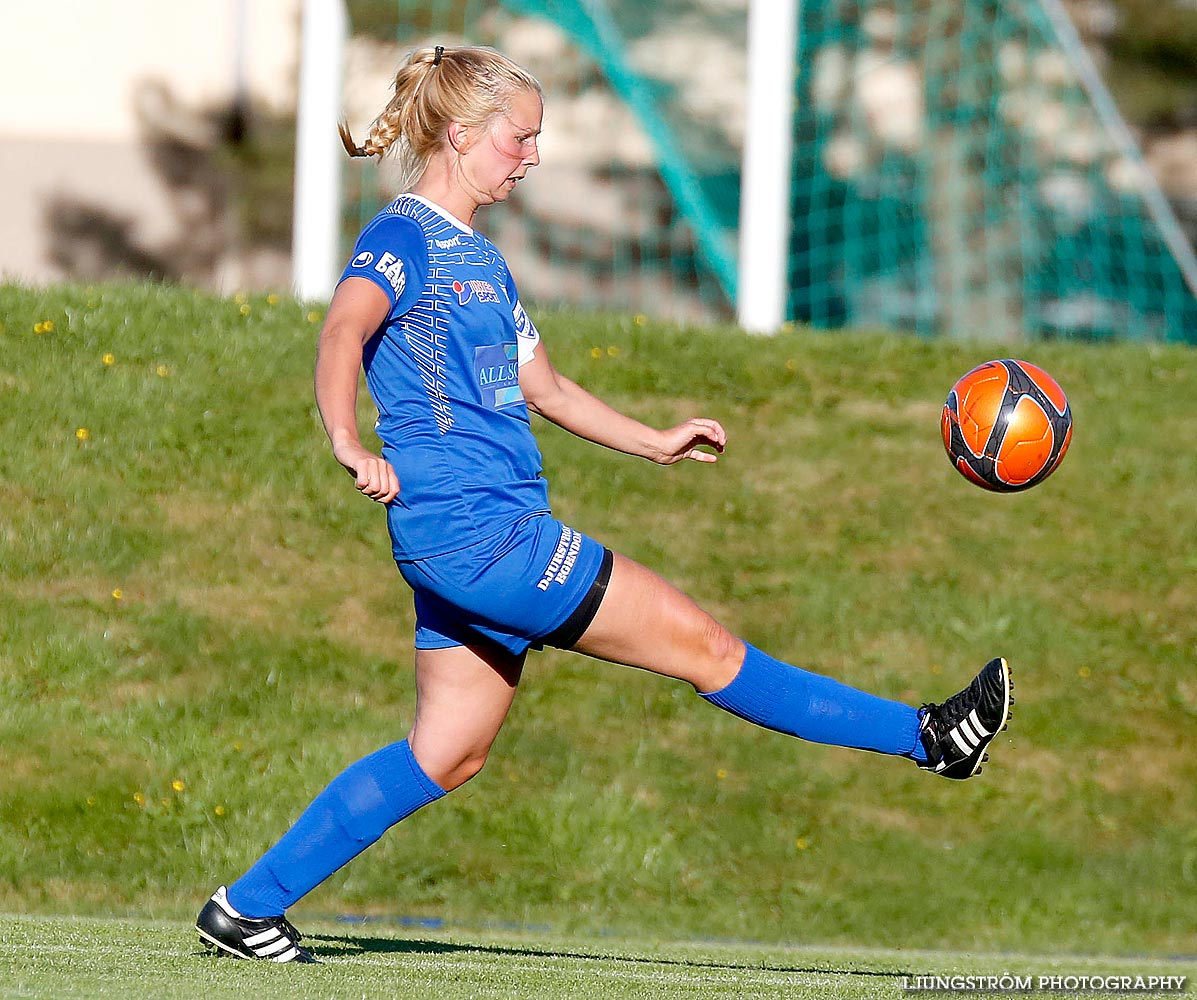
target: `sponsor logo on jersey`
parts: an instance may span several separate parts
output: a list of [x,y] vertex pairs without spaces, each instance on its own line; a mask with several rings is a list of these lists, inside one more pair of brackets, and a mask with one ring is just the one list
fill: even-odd
[[465,281],[454,280],[452,284],[453,291],[457,294],[460,306],[467,304],[472,298],[476,298],[478,302],[500,302],[496,288],[488,281],[477,279],[469,279]]
[[463,242],[458,234],[447,240],[433,239],[432,242],[437,248],[442,250],[446,250],[463,245]]
[[384,252],[375,268],[376,272],[381,273],[391,286],[397,296],[401,295],[406,285],[406,277],[402,261],[389,252]]
[[361,268],[366,267],[372,263],[374,259],[373,253],[369,251],[362,251],[352,261],[351,266]]
[[524,402],[518,383],[519,372],[518,349],[515,343],[479,347],[475,348],[474,370],[483,404],[497,410]]
[[581,548],[583,536],[567,525],[563,525],[562,533],[553,555],[545,567],[537,587],[541,592],[546,591],[552,583],[564,584],[572,572]]

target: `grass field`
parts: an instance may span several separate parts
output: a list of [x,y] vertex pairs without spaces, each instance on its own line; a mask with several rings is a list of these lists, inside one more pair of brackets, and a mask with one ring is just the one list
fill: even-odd
[[[1042,996],[1066,992],[1039,977],[1124,977],[1193,977],[1197,963],[1176,960],[1067,958],[1016,954],[982,955],[926,950],[895,951],[764,946],[742,943],[594,940],[506,931],[400,931],[384,925],[317,924],[307,936],[322,966],[284,967],[216,959],[195,946],[187,927],[169,922],[119,921],[82,918],[0,918],[0,999],[125,1000],[132,995],[152,1000],[211,998],[401,1000],[537,997],[541,1000],[665,998],[813,1000],[919,996],[908,988],[935,976],[985,986],[992,976],[998,989],[953,989],[952,997],[993,996],[1004,982]],[[1119,994],[1099,988],[1086,996],[1107,997]]]
[[[443,919],[456,926],[543,925],[567,941],[717,939],[825,947],[1171,956],[1197,954],[1196,553],[1197,375],[1192,350],[1141,345],[1040,344],[1022,350],[1068,389],[1077,421],[1073,451],[1051,481],[1023,495],[999,497],[969,486],[946,463],[938,437],[939,405],[959,373],[1009,348],[881,336],[790,333],[766,340],[616,317],[538,316],[556,366],[631,413],[659,423],[702,412],[726,423],[731,443],[719,465],[659,469],[537,425],[558,516],[671,577],[737,632],[774,654],[912,704],[953,693],[991,654],[1009,657],[1019,686],[1014,722],[980,781],[936,781],[904,762],[807,745],[755,730],[701,703],[686,687],[557,652],[535,656],[487,771],[467,787],[411,819],[295,908],[296,922],[344,913]],[[312,350],[321,314],[284,298],[220,299],[164,287],[0,288],[0,913],[164,921],[120,926],[165,947],[181,983],[196,970],[177,931],[217,883],[236,877],[345,763],[405,734],[412,710],[410,596],[391,564],[381,510],[358,497],[328,453],[310,395]],[[97,925],[51,922],[54,940]],[[14,935],[42,925],[11,917]]]

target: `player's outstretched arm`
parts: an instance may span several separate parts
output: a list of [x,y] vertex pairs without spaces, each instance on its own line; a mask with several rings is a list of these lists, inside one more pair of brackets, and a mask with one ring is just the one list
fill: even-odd
[[[535,357],[520,368],[520,387],[529,409],[582,438],[625,453],[643,457],[662,465],[669,465],[687,459],[703,462],[715,462],[726,445],[726,433],[718,421],[705,418],[692,418],[672,428],[658,430],[619,412],[558,372],[550,363],[542,341],[537,347]],[[705,451],[707,446],[715,452]]]
[[334,295],[319,338],[315,375],[315,392],[318,408],[336,460],[354,476],[356,488],[365,495],[381,503],[388,503],[398,495],[400,487],[396,473],[390,463],[361,445],[356,418],[358,383],[364,344],[373,336],[388,314],[390,303],[380,288],[364,278],[349,278],[339,285]]

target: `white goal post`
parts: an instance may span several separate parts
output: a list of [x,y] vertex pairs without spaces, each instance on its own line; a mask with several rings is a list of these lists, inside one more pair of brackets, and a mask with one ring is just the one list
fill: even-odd
[[747,72],[744,149],[742,162],[736,314],[739,325],[751,333],[775,333],[785,321],[787,304],[793,126],[795,53],[799,0],[750,0],[748,18]]
[[340,250],[341,176],[343,152],[336,138],[336,127],[342,112],[342,86],[345,48],[349,22],[344,0],[303,0],[297,123],[292,245],[293,289],[299,299],[328,301],[341,269]]

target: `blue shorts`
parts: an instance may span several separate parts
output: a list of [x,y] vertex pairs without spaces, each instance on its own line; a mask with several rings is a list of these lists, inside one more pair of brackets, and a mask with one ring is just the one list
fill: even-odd
[[425,559],[396,561],[401,574],[414,591],[417,649],[439,649],[491,641],[518,656],[531,647],[555,646],[571,648],[591,621],[604,594],[612,562],[611,553],[603,546],[545,513],[526,516],[508,529],[465,548]]

